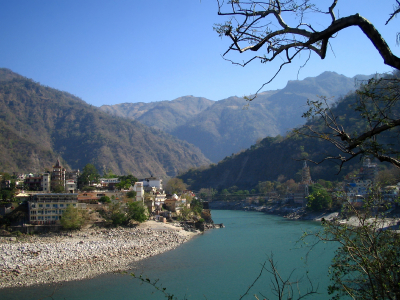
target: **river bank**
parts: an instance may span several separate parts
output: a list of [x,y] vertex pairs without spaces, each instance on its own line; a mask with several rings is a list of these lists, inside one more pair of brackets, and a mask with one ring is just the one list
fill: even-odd
[[184,231],[181,227],[154,221],[148,221],[135,228],[119,228],[109,229],[97,228],[68,233],[55,233],[39,236],[25,236],[14,239],[6,237],[0,238],[0,288],[40,284],[85,279],[104,273],[128,270],[133,263],[152,256],[171,250],[186,242],[199,233]]
[[[288,219],[294,220],[315,221],[319,222],[323,220],[329,221],[336,220],[341,223],[345,223],[352,226],[360,226],[359,221],[357,217],[353,216],[348,218],[340,214],[340,211],[329,210],[318,212],[313,212],[308,210],[304,207],[295,207],[287,205],[278,205],[261,206],[249,205],[245,203],[236,201],[220,201],[209,203],[210,208],[215,209],[241,210],[246,211],[256,211],[279,216]],[[398,230],[400,221],[399,209],[395,210],[379,223],[379,228],[384,229],[384,228]],[[373,217],[369,220],[373,223]]]

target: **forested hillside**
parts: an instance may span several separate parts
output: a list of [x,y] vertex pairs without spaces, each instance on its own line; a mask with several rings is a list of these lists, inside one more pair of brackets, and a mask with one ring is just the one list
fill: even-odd
[[179,170],[184,170],[192,166],[201,166],[209,163],[200,150],[189,144],[158,130],[146,126],[136,121],[113,117],[86,103],[80,99],[66,92],[62,92],[42,85],[5,69],[0,69],[0,164],[2,172],[40,172],[52,166],[59,156],[66,166],[74,169],[81,168],[88,163],[92,163],[100,170],[109,169],[118,174],[132,173],[138,176],[147,176],[151,175],[163,177],[176,175]]
[[[193,169],[180,176],[192,189],[211,188],[223,189],[233,186],[248,189],[255,187],[261,181],[276,181],[278,177],[282,180],[294,179],[299,182],[301,178],[299,171],[302,166],[304,158],[317,162],[328,156],[336,156],[343,153],[331,143],[324,140],[308,137],[297,132],[309,133],[304,125],[296,131],[292,131],[285,137],[268,137],[241,153],[226,157],[217,164],[212,165],[206,169]],[[356,136],[369,128],[365,116],[365,111],[372,111],[373,107],[366,106],[364,111],[356,108],[358,96],[354,92],[338,102],[332,109],[332,115],[336,117],[337,122],[350,134]],[[338,161],[326,161],[318,165],[309,163],[311,175],[314,180],[321,179],[333,181],[342,180],[345,175],[361,166],[360,161],[361,157],[357,157],[344,164],[340,174]],[[374,147],[374,143],[382,148],[381,152],[393,153],[393,150],[400,149],[398,128],[379,134],[369,147]],[[328,132],[322,119],[317,118],[308,121],[306,125],[312,126],[316,132]],[[396,101],[390,109],[390,116],[396,117],[400,115],[400,104]],[[388,104],[383,102],[379,104],[383,107]]]

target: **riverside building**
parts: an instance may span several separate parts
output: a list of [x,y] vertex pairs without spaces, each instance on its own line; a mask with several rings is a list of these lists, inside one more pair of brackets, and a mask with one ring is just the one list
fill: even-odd
[[70,193],[45,193],[41,194],[34,194],[28,202],[29,216],[30,224],[35,225],[48,225],[59,224],[63,214],[66,209],[69,205],[82,209],[86,209],[86,203],[78,203],[78,194]]

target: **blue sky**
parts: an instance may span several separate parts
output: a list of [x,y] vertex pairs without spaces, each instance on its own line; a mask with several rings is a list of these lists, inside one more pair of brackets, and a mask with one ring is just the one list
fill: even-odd
[[[147,102],[174,99],[181,96],[190,95],[205,97],[212,100],[218,100],[232,96],[244,96],[254,92],[274,74],[277,64],[265,65],[255,62],[244,68],[233,65],[223,60],[221,55],[229,44],[229,40],[220,38],[213,30],[213,23],[223,23],[226,19],[217,15],[217,5],[215,0],[156,0],[152,1],[102,0],[26,0],[0,0],[0,67],[4,67],[48,86],[69,92],[96,106],[129,102]],[[329,51],[326,60],[321,60],[313,54],[311,61],[297,74],[306,57],[302,57],[283,71],[265,90],[283,88],[288,81],[318,75],[325,71],[333,71],[351,77],[355,75],[390,71],[374,48],[358,28],[350,28],[340,33],[332,42],[333,52]],[[384,23],[392,9],[394,1],[386,0],[377,5],[376,1],[340,0],[337,9],[340,17],[358,13],[370,20],[381,32],[395,54],[399,55],[400,50],[394,41],[399,22],[395,19],[385,27]],[[322,26],[324,20],[317,19],[316,26]],[[331,1],[319,0],[318,3],[329,5]],[[236,56],[237,60],[243,60],[246,56]]]

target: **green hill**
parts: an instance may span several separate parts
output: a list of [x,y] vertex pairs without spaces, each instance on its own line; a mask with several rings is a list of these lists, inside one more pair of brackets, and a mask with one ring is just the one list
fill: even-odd
[[[302,158],[306,158],[317,162],[328,156],[336,156],[341,153],[338,149],[329,142],[297,134],[292,130],[286,137],[268,137],[240,153],[226,157],[217,164],[213,164],[209,168],[193,169],[179,176],[195,190],[205,187],[222,189],[234,186],[244,189],[250,189],[254,187],[261,181],[275,181],[282,174],[284,178],[299,180],[298,172],[301,168],[303,163]],[[355,108],[356,94],[350,94],[333,106],[332,111],[341,125],[351,134],[364,132],[368,127],[366,121]],[[327,161],[317,165],[309,163],[312,179],[321,179],[333,181],[340,180],[351,171],[359,169],[361,157],[357,157],[345,164],[339,174],[339,166],[337,162]],[[376,141],[392,149],[400,149],[399,128],[397,127],[378,136]],[[311,125],[320,132],[324,131],[324,124],[320,118],[307,121],[307,125]],[[391,115],[396,119],[400,114],[400,104],[396,103],[391,109]],[[304,129],[304,125],[298,129]]]

